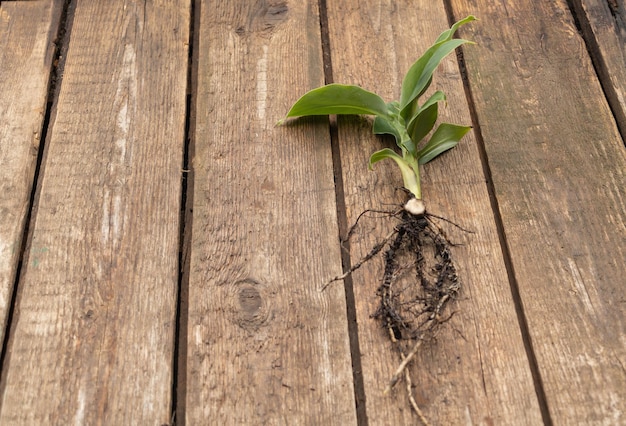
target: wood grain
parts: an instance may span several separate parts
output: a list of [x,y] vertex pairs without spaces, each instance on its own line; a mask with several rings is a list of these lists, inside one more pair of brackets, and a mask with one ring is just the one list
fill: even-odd
[[515,274],[547,398],[550,415],[554,424],[617,424],[622,422],[626,406],[626,307],[624,296],[624,260],[626,256],[626,175],[626,154],[585,47],[564,1],[499,3],[483,0],[470,2],[455,0],[451,3],[457,16],[474,13],[481,18],[480,24],[464,30],[462,35],[475,39],[481,48],[466,51],[467,67]]
[[194,217],[189,292],[186,424],[213,422],[220,424],[354,424],[356,420],[344,292],[340,285],[322,293],[318,291],[324,280],[341,272],[332,165],[327,119],[305,120],[296,126],[274,127],[290,106],[305,91],[324,84],[317,1],[289,2],[278,1],[254,2],[240,0],[223,3],[217,8],[202,6],[201,12],[194,170]]
[[48,83],[52,63],[54,48],[53,42],[58,30],[61,2],[44,1],[18,4],[5,2],[0,9],[0,127],[0,342],[4,336],[9,305],[17,271],[19,257],[32,187],[46,106]]
[[[427,419],[436,424],[539,424],[541,416],[508,282],[475,138],[469,134],[456,148],[425,167],[423,179],[424,197],[430,212],[445,216],[476,233],[466,234],[445,223],[440,223],[452,240],[464,245],[453,249],[460,271],[463,288],[460,298],[451,306],[455,314],[430,346],[425,347],[411,367],[415,396]],[[400,1],[350,1],[328,0],[334,82],[358,85],[379,93],[388,101],[399,97],[402,78],[409,67],[448,25],[443,3]],[[398,385],[391,396],[383,396],[382,392],[400,361],[398,354],[391,346],[387,333],[371,315],[376,311],[378,300],[375,294],[382,275],[382,260],[377,259],[353,275],[369,424],[415,424],[419,421],[409,407],[404,383]],[[404,193],[393,190],[403,184],[394,163],[378,163],[374,172],[367,172],[368,155],[388,143],[371,135],[371,121],[359,118],[339,119],[339,134],[344,185],[349,223],[353,222],[361,211],[368,208],[394,210],[404,199]],[[448,93],[449,106],[441,111],[442,120],[469,125],[471,120],[456,59],[453,54],[436,73],[433,86]],[[354,263],[390,230],[394,222],[388,219],[366,219],[352,243],[351,258]]]
[[594,61],[606,95],[615,117],[623,139],[626,134],[626,2],[622,0],[571,0],[580,22],[581,30],[594,57]]
[[0,424],[159,424],[170,422],[172,363],[174,342],[182,149],[184,139],[186,71],[190,3],[185,1],[145,3],[115,1],[77,3],[56,115],[50,137],[27,255],[18,289],[18,297],[3,379]]

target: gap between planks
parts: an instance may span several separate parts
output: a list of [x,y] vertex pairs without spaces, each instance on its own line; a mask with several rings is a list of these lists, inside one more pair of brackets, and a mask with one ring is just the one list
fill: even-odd
[[[589,17],[584,8],[581,0],[566,0],[575,24],[583,40],[608,104],[614,118],[623,143],[626,145],[626,112],[623,105],[620,101],[620,97],[615,86],[611,83],[611,71],[604,57],[599,43],[591,23]],[[615,7],[620,7],[617,3]],[[623,98],[622,102],[625,102]]]
[[44,116],[40,131],[40,140],[37,152],[37,156],[33,178],[19,250],[17,266],[7,313],[4,336],[0,353],[0,396],[4,393],[7,364],[7,358],[13,326],[19,286],[26,251],[32,237],[30,234],[31,222],[34,218],[40,184],[40,178],[43,174],[43,166],[45,161],[48,138],[54,123],[53,116],[60,90],[67,48],[70,36],[73,13],[71,6],[71,0],[64,0],[62,7],[53,4],[52,20],[51,27],[55,26],[54,21],[59,19],[53,44],[51,66],[48,78]]
[[[368,424],[366,408],[366,395],[363,377],[357,320],[356,307],[352,276],[350,274],[342,281],[344,286],[346,301],[348,327],[353,374],[357,422],[359,426]],[[332,115],[329,119],[329,129],[331,145],[337,212],[338,234],[340,241],[347,233],[349,228],[347,220],[347,210],[345,196],[339,139],[336,117]],[[319,0],[319,11],[323,64],[325,81],[326,85],[334,83],[330,42],[330,38],[326,0]],[[349,271],[352,265],[349,240],[341,243],[341,258],[343,272]]]
[[[457,51],[457,59],[465,93],[470,116],[475,133],[477,146],[491,208],[509,284],[517,318],[533,381],[543,422],[547,426],[552,425],[547,399],[536,356],[529,330],[528,322],[523,307],[518,283],[515,277],[515,272],[512,259],[493,181],[487,153],[470,81],[468,75],[462,46]],[[460,18],[455,14],[450,0],[444,0],[444,5],[450,26]]]
[[184,426],[186,422],[187,375],[187,363],[189,292],[190,260],[191,242],[193,231],[194,173],[191,159],[193,159],[195,150],[195,133],[198,78],[198,59],[199,23],[202,4],[202,0],[191,0],[190,4],[188,69],[187,80],[187,104],[186,108],[185,141],[182,163],[180,235],[179,264],[179,283],[177,304],[173,383],[172,390],[172,425]]

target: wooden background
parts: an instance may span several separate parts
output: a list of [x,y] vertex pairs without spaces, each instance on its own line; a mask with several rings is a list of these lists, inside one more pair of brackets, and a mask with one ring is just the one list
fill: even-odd
[[301,93],[327,83],[357,84],[390,100],[398,97],[403,74],[440,32],[470,13],[480,20],[462,28],[459,35],[477,42],[443,61],[432,86],[447,93],[448,102],[441,119],[475,126],[458,147],[425,167],[423,183],[429,210],[474,231],[471,235],[442,223],[451,240],[464,287],[449,324],[411,365],[414,397],[431,424],[617,424],[626,423],[626,210],[626,6],[623,0],[566,0],[531,2],[379,0],[125,1],[40,0],[0,2],[0,424],[416,424],[403,383],[386,396],[382,393],[400,358],[373,315],[382,262],[379,258],[320,293],[320,286],[369,251],[394,226],[386,219],[369,218],[351,241],[349,252],[342,251],[338,238],[364,209],[389,209],[401,202],[401,178],[392,164],[379,163],[373,173],[366,168],[369,154],[390,142],[371,135],[371,120],[355,117],[302,119],[295,125],[274,126]]

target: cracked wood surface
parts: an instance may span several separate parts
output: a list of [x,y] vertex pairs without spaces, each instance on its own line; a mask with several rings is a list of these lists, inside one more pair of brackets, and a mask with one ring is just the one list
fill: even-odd
[[590,41],[589,47],[594,60],[600,67],[598,74],[603,82],[603,87],[614,114],[622,135],[626,135],[626,2],[622,0],[571,0],[578,13],[581,30],[586,39]]
[[340,285],[321,293],[319,287],[327,277],[339,274],[341,266],[337,235],[335,193],[327,121],[322,118],[291,127],[275,127],[275,123],[285,114],[293,95],[324,83],[317,2],[312,0],[285,5],[279,2],[230,2],[217,9],[201,6],[199,27],[198,100],[195,138],[193,212],[193,235],[191,243],[186,390],[186,424],[201,424],[209,418],[218,423],[257,424],[354,424],[356,420],[344,292]]
[[170,422],[176,300],[181,162],[184,137],[186,70],[172,65],[187,62],[189,3],[184,1],[142,6],[118,1],[105,2],[82,2],[76,5],[62,83],[45,156],[38,197],[34,210],[29,243],[24,258],[10,338],[3,366],[0,424],[147,424]]
[[481,24],[461,30],[461,34],[477,41],[480,49],[466,49],[466,65],[497,198],[513,269],[551,418],[555,424],[613,424],[623,422],[626,409],[626,305],[624,297],[624,260],[626,256],[626,152],[582,39],[577,30],[565,1],[544,3],[517,2],[506,6],[483,0],[473,5],[457,0],[452,3],[456,16],[474,13],[482,17]]
[[[327,118],[305,119],[291,126],[273,127],[301,93],[325,83],[318,1],[231,1],[217,6],[198,1],[156,2],[70,2],[59,92],[46,99],[53,43],[61,17],[62,1],[0,3],[0,316],[5,336],[0,377],[0,424],[169,424],[175,411],[176,424],[415,424],[403,382],[387,398],[381,394],[400,359],[373,315],[382,260],[377,259],[353,275],[355,307],[339,282],[320,293],[318,288],[342,269],[337,223],[350,222],[365,208],[394,209],[402,199],[401,178],[392,164],[378,163],[373,172],[367,170],[367,155],[391,142],[370,135],[371,121],[355,117],[339,119],[334,148]],[[465,70],[450,56],[436,73],[433,86],[446,92],[450,104],[440,112],[446,121],[477,126],[456,148],[425,167],[423,181],[428,208],[475,232],[470,235],[441,222],[452,242],[464,289],[452,308],[455,314],[411,367],[414,397],[432,424],[620,424],[626,409],[626,335],[623,281],[626,242],[625,187],[626,153],[615,122],[623,127],[623,0],[572,0],[586,45],[564,0],[550,3],[451,0],[448,11],[442,2],[326,0],[334,82],[362,85],[389,100],[397,98],[404,71],[454,18],[475,14],[480,20],[462,28],[461,34],[479,44],[463,47]],[[387,220],[367,219],[353,239],[350,254],[353,263],[393,226]],[[47,100],[54,101],[38,183],[32,183]],[[189,172],[183,170],[185,122],[190,123]],[[26,239],[22,242],[32,186],[38,188]],[[177,289],[180,293],[180,330],[176,352]],[[607,72],[595,74],[588,47]],[[185,217],[185,241],[180,245],[181,217]],[[470,92],[463,91],[462,72],[467,76]],[[351,352],[355,336],[361,351]],[[195,53],[188,70],[189,48]]]
[[53,58],[54,44],[59,25],[61,6],[60,2],[45,1],[22,4],[6,2],[0,9],[0,124],[0,202],[0,342],[4,337],[13,288],[15,282],[33,182],[47,99],[48,82]]

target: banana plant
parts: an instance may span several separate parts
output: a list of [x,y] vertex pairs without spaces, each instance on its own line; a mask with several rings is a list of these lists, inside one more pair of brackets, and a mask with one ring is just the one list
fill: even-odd
[[[436,91],[422,101],[423,96],[431,84],[434,71],[445,57],[461,45],[472,42],[462,39],[456,39],[452,37],[459,27],[477,19],[471,15],[454,24],[440,35],[433,44],[409,69],[403,80],[399,101],[386,102],[378,95],[355,85],[331,84],[311,90],[296,101],[283,120],[279,121],[280,126],[287,118],[317,115],[342,114],[374,115],[373,130],[374,134],[388,134],[393,135],[400,152],[387,148],[374,152],[369,158],[369,168],[372,169],[374,164],[384,159],[393,159],[401,171],[404,187],[413,195],[404,207],[409,212],[417,216],[425,214],[425,208],[422,196],[420,178],[420,167],[456,145],[471,127],[441,122],[433,132],[438,115],[439,104],[446,101],[446,95],[441,91]],[[430,139],[424,140],[430,133]]]

